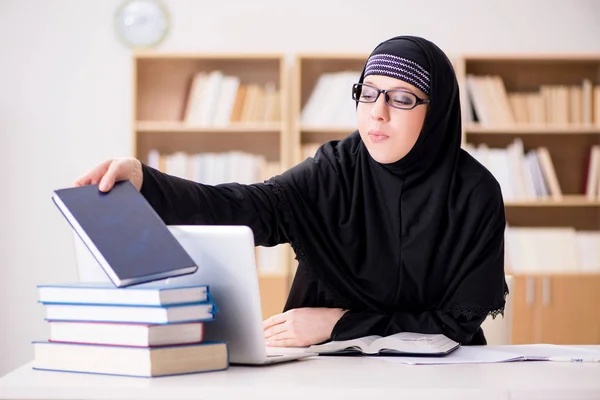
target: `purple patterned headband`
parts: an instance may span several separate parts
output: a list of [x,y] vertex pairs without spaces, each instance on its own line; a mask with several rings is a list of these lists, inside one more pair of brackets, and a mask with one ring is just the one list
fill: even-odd
[[428,95],[430,95],[430,76],[429,72],[417,63],[408,59],[388,54],[377,54],[370,57],[367,63],[364,76],[373,75],[382,75],[402,80],[418,88]]

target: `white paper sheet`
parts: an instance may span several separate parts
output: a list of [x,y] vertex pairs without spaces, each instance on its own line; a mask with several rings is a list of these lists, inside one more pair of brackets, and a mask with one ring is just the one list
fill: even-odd
[[416,365],[459,364],[468,364],[491,363],[508,362],[532,360],[546,360],[550,357],[578,357],[591,356],[600,357],[600,352],[590,349],[554,345],[540,344],[534,345],[494,346],[462,346],[447,356],[439,357],[368,357],[388,362]]

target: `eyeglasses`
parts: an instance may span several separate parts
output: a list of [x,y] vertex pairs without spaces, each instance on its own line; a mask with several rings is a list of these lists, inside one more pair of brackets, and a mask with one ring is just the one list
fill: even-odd
[[383,93],[385,96],[385,100],[386,104],[394,108],[406,110],[410,110],[421,104],[429,104],[430,100],[423,99],[408,91],[399,89],[391,90],[387,90],[379,89],[369,85],[357,83],[352,86],[352,100],[364,103],[375,103],[378,99],[379,95]]

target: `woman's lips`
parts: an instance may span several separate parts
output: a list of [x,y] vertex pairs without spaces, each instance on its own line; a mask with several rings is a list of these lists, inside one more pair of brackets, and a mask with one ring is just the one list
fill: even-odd
[[384,141],[389,138],[389,136],[380,131],[372,130],[371,129],[368,133],[369,138],[372,142],[377,143]]

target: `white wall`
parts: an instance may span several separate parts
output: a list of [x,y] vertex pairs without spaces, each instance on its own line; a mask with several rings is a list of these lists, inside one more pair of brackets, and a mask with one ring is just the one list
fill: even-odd
[[[115,38],[112,23],[119,0],[0,0],[0,300],[0,375],[32,358],[30,341],[47,337],[42,308],[36,302],[36,284],[76,279],[70,229],[50,200],[52,189],[67,186],[83,172],[106,157],[130,154],[131,66],[129,52]],[[443,0],[413,1],[301,0],[292,5],[280,0],[230,0],[224,1],[164,0],[172,15],[173,28],[160,50],[248,52],[368,52],[381,41],[398,34],[416,34],[430,38],[448,52],[600,52],[600,0],[498,0],[491,1]]]

